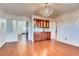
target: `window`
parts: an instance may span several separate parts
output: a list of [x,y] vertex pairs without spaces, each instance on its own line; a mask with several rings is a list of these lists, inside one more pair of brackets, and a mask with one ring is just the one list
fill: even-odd
[[7,20],[6,24],[7,32],[8,33],[14,32],[13,31],[13,24],[12,20]]

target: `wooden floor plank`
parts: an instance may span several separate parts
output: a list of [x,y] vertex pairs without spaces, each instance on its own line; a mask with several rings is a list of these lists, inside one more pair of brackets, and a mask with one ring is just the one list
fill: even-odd
[[30,43],[25,42],[27,43],[19,42],[7,43],[1,48],[0,49],[0,56],[79,56],[79,47],[72,46],[64,43],[59,42],[52,40],[53,41],[47,40],[45,41],[41,41],[33,43],[35,44],[28,42]]

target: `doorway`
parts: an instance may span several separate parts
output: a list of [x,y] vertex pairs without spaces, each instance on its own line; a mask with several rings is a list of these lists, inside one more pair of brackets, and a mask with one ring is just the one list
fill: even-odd
[[28,42],[28,33],[29,29],[27,28],[29,27],[28,24],[29,26],[28,21],[17,21],[17,28],[18,36],[19,40]]

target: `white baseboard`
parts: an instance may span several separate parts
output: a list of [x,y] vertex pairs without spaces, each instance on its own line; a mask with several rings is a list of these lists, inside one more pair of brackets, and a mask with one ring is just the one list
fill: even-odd
[[0,49],[5,43],[7,42],[3,42],[0,46]]
[[70,43],[59,40],[57,40],[57,41],[67,44],[74,46],[79,47],[79,45],[77,44],[72,43],[68,42]]
[[1,44],[0,45],[0,49],[5,43],[12,42],[17,42],[19,40],[8,40],[10,41],[6,41]]
[[19,40],[7,40],[6,43],[9,42],[17,42]]

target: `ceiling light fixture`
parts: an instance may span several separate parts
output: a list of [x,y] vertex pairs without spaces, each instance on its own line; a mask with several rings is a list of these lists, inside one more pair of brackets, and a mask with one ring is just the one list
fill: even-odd
[[40,12],[44,17],[48,17],[49,16],[53,13],[53,9],[51,7],[48,3],[47,3],[43,4],[43,6],[41,8]]

